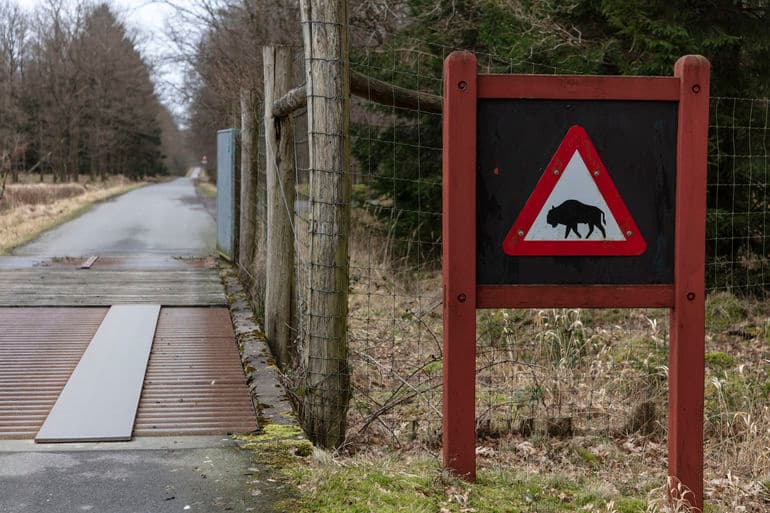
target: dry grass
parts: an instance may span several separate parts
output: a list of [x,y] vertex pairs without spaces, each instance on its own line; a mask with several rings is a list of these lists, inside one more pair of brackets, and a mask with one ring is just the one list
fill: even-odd
[[210,198],[216,198],[217,194],[217,186],[206,181],[197,181],[196,186],[199,192],[204,196]]
[[0,211],[18,207],[24,205],[39,205],[50,204],[58,200],[75,197],[87,192],[87,186],[75,183],[55,184],[35,183],[37,184],[11,184],[7,185],[5,192],[0,202]]
[[81,184],[9,184],[0,207],[0,254],[8,254],[12,249],[33,239],[45,231],[75,217],[95,203],[128,191],[142,185],[142,183],[132,182],[122,177],[112,177],[108,181]]
[[[622,496],[644,498],[650,512],[664,507],[655,500],[666,480],[668,313],[662,310],[600,310],[550,309],[546,310],[491,310],[478,313],[477,372],[476,386],[479,465],[482,469],[519,468],[535,474],[560,474],[577,481],[591,475]],[[354,213],[355,232],[351,240],[351,292],[349,306],[349,335],[354,393],[349,416],[347,455],[370,451],[372,446],[410,454],[429,454],[437,458],[440,440],[442,347],[441,276],[434,263],[415,264],[412,260],[393,263],[388,238],[364,212]],[[770,304],[738,299],[727,293],[712,295],[708,305],[706,405],[706,497],[713,511],[770,511]]]

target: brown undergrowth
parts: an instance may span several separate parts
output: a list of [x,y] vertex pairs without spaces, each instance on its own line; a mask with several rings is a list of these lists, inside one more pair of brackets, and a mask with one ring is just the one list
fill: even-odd
[[[576,482],[590,475],[618,495],[643,498],[650,508],[663,507],[650,499],[666,481],[668,313],[660,309],[611,310],[546,309],[542,310],[487,310],[478,312],[476,404],[479,466],[484,469],[515,468],[536,475],[558,475]],[[354,393],[349,414],[349,436],[342,458],[383,449],[398,454],[426,454],[439,458],[442,360],[441,276],[436,262],[415,262],[415,258],[393,259],[392,243],[364,211],[354,214],[355,233],[351,241],[351,283],[349,331]],[[770,303],[737,298],[728,292],[713,292],[707,306],[705,409],[706,496],[710,511],[769,511],[770,503]]]

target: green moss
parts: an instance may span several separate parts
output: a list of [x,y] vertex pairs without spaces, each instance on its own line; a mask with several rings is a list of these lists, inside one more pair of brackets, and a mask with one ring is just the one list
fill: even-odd
[[737,364],[734,358],[726,353],[716,351],[714,352],[709,352],[705,354],[705,361],[707,366],[713,371],[723,371],[732,368]]
[[279,439],[292,438],[300,436],[304,434],[301,428],[295,425],[290,425],[268,424],[261,429],[258,434],[242,434],[237,436],[238,439],[248,443],[264,442]]
[[579,482],[558,476],[543,477],[533,474],[518,473],[510,470],[480,470],[476,484],[460,481],[442,471],[434,458],[419,458],[408,461],[380,458],[375,461],[353,458],[343,465],[316,463],[309,465],[296,465],[286,470],[285,475],[302,489],[302,496],[283,505],[283,510],[301,513],[375,512],[382,513],[399,512],[480,511],[491,513],[522,513],[532,511],[585,511],[587,506],[593,505],[591,510],[604,510],[611,500],[617,512],[632,513],[645,511],[645,502],[639,498],[614,497],[599,491],[601,487],[591,481]]
[[744,302],[729,292],[722,292],[708,296],[706,303],[706,326],[708,330],[720,332],[734,326],[740,321],[745,319],[747,314],[747,310]]
[[575,452],[579,457],[582,462],[591,468],[595,468],[599,466],[600,462],[600,458],[595,454],[589,450],[583,447],[577,447]]

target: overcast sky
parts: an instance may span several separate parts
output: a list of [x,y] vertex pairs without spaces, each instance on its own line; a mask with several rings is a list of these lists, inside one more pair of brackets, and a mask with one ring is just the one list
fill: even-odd
[[[174,14],[174,9],[162,1],[154,0],[108,0],[107,3],[111,5],[130,31],[135,31],[138,36],[141,54],[155,67],[156,89],[164,102],[168,106],[178,115],[182,113],[183,106],[177,91],[183,80],[183,74],[179,66],[168,62],[167,58],[174,49],[166,37],[164,31],[167,18]],[[18,4],[27,10],[31,10],[44,3],[44,0],[17,0]],[[186,4],[185,0],[175,0],[181,4]]]

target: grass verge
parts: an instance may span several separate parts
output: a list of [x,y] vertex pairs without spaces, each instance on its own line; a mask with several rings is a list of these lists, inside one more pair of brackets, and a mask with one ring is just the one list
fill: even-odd
[[198,180],[196,183],[196,187],[199,193],[203,196],[209,198],[216,198],[217,194],[217,189],[216,185],[206,182]]
[[0,211],[0,255],[9,255],[14,248],[25,244],[36,238],[44,232],[77,217],[97,203],[125,193],[145,185],[145,182],[131,182],[124,179],[110,181],[105,184],[93,184],[81,194],[52,201],[47,203],[33,204],[24,204]]
[[305,440],[287,439],[270,441],[247,440],[246,447],[255,452],[255,460],[267,463],[275,481],[291,488],[294,493],[276,505],[276,511],[298,513],[379,512],[471,513],[476,512],[501,513],[558,512],[583,511],[612,513],[653,512],[662,511],[663,501],[649,502],[646,495],[664,496],[664,489],[648,489],[637,498],[622,494],[612,484],[590,475],[577,480],[571,475],[557,473],[539,474],[520,467],[481,467],[476,483],[467,483],[443,471],[437,458],[427,453],[413,454],[378,452],[367,452],[351,457],[337,458],[314,448]]

